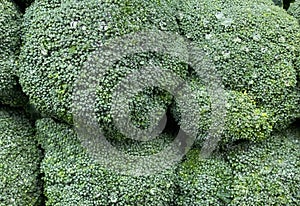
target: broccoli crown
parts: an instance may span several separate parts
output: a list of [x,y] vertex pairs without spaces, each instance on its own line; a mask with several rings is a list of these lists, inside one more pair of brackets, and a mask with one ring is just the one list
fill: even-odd
[[16,75],[16,67],[15,63],[17,54],[18,54],[20,43],[20,34],[21,18],[21,14],[13,2],[9,0],[0,0],[0,25],[1,29],[0,40],[0,103],[9,105],[14,106],[18,106],[23,105],[26,101],[26,97],[22,94],[21,89],[18,83]]
[[[42,162],[41,169],[45,175],[44,179],[45,183],[45,194],[47,198],[46,205],[170,205],[174,199],[175,191],[175,168],[171,168],[162,172],[148,176],[137,176],[123,175],[104,167],[93,159],[82,146],[74,130],[69,126],[62,123],[56,123],[50,119],[42,119],[37,122],[37,135],[39,140],[45,151],[45,157]],[[137,143],[123,141],[120,143],[116,142],[112,144],[122,151],[126,151],[129,154],[133,155],[140,154],[144,155],[151,154],[158,150],[162,146],[157,142],[153,144],[141,145],[137,145]]]
[[230,141],[235,141],[241,139],[255,141],[260,141],[269,137],[273,129],[273,123],[267,110],[264,108],[257,107],[256,103],[245,93],[237,92],[231,92],[228,96],[226,121],[225,124],[225,130],[224,137],[222,141],[226,143]]
[[30,123],[26,118],[23,112],[3,106],[0,109],[0,182],[0,189],[1,193],[0,198],[0,206],[15,205],[30,205],[32,206],[40,204],[41,200],[40,196],[42,191],[41,183],[39,180],[39,166],[41,159],[41,152],[38,148],[37,142],[35,138],[33,129]]
[[[26,11],[24,19],[24,43],[21,54],[22,63],[20,71],[20,80],[24,90],[38,110],[49,116],[53,116],[72,124],[71,106],[74,83],[80,75],[80,70],[91,53],[97,49],[97,45],[117,36],[146,29],[159,28],[157,29],[177,32],[182,31],[188,37],[199,42],[199,46],[213,54],[218,68],[223,74],[224,83],[233,97],[229,97],[230,104],[228,117],[225,125],[226,129],[224,141],[235,139],[246,139],[259,140],[268,136],[276,120],[270,121],[274,116],[279,119],[284,117],[287,122],[295,115],[295,103],[298,97],[293,88],[296,81],[292,63],[293,51],[287,51],[292,45],[288,49],[277,43],[271,45],[277,49],[273,54],[270,47],[262,47],[270,44],[261,40],[262,48],[266,50],[265,58],[260,58],[261,49],[254,45],[253,36],[249,37],[254,26],[248,28],[243,26],[242,22],[246,19],[243,9],[250,14],[263,10],[247,1],[243,3],[234,0],[227,5],[221,4],[228,13],[235,11],[243,14],[225,20],[222,12],[218,13],[217,1],[213,3],[204,1],[198,9],[192,9],[194,1],[186,2],[179,10],[179,26],[174,16],[175,9],[171,10],[170,6],[154,1],[146,2],[142,1],[120,2],[109,1],[101,4],[97,1],[61,1],[50,2],[44,1],[37,1]],[[112,102],[112,93],[118,83],[127,75],[143,66],[144,62],[152,61],[161,68],[169,69],[187,81],[192,81],[187,66],[179,62],[174,58],[164,55],[148,53],[124,57],[123,59],[107,70],[97,89],[97,102],[95,107],[100,125],[111,130],[115,130],[110,111]],[[135,96],[131,105],[131,116],[134,123],[141,128],[149,126],[149,114],[155,113],[159,108],[163,111],[173,103],[172,95],[158,89],[149,88]],[[199,95],[199,106],[202,116],[199,124],[201,135],[207,131],[209,124],[210,100],[202,95],[206,85],[200,83],[193,88]],[[272,9],[272,16],[253,23],[257,24],[266,21],[279,21],[274,16],[279,14],[285,17],[282,13],[272,7],[272,2],[261,0],[262,6]],[[210,18],[205,24],[201,24],[195,28],[194,21],[205,17]],[[271,56],[280,51],[278,63],[270,62]],[[296,27],[290,17],[290,30],[295,34]],[[273,66],[273,73],[265,74],[269,64]],[[191,112],[173,109],[173,115],[178,117],[180,112]],[[228,23],[215,26],[217,18]],[[241,27],[245,28],[241,32],[235,35],[232,30],[237,30]],[[256,30],[262,33],[267,31],[260,25]],[[214,41],[204,41],[207,36],[212,36]],[[241,98],[245,98],[244,104],[245,108],[240,106]],[[286,53],[288,57],[286,61],[281,60]],[[278,29],[279,34],[285,35],[282,29]],[[240,53],[235,51],[235,46],[239,47]],[[255,134],[254,130],[260,130],[259,135]],[[232,38],[236,45],[230,45]],[[278,101],[269,100],[275,96]],[[193,21],[187,20],[191,18],[198,18]],[[113,131],[112,135],[121,136]],[[279,109],[274,108],[275,102]],[[247,10],[249,5],[254,6]],[[262,101],[262,97],[267,100]],[[261,67],[257,66],[262,63]]]
[[178,192],[176,201],[177,205],[276,205],[298,205],[300,202],[299,189],[300,191],[300,171],[299,164],[300,156],[299,152],[300,146],[300,129],[291,127],[285,131],[272,135],[273,137],[259,143],[242,142],[219,153],[215,153],[210,159],[204,159],[200,158],[200,151],[196,148],[190,151],[187,155],[185,160],[178,166],[177,175]]
[[283,9],[273,5],[271,1],[263,0],[258,2],[248,1],[235,1],[205,0],[203,1],[191,0],[189,1],[177,1],[178,5],[178,18],[181,32],[188,38],[194,41],[211,57],[216,68],[221,74],[223,85],[227,89],[243,93],[252,100],[256,108],[266,112],[269,117],[269,124],[275,128],[285,127],[299,115],[298,105],[299,101],[299,96],[296,88],[297,80],[296,76],[297,72],[297,67],[295,64],[299,50],[299,26],[296,20],[285,12]]
[[299,128],[297,129],[288,129],[287,132],[283,132],[275,135],[271,138],[259,144],[250,144],[248,143],[240,145],[229,153],[228,160],[233,172],[233,181],[231,190],[233,199],[229,205],[299,205],[300,201],[299,190],[300,192],[300,167],[299,163],[300,159],[300,138]]
[[296,2],[291,3],[287,11],[288,11],[288,13],[294,17],[299,21],[300,21],[300,1],[296,0],[294,1]]
[[[299,24],[300,20],[300,1],[297,0],[290,4],[290,5],[287,11],[288,13],[296,19],[297,19]],[[297,64],[298,74],[298,81],[300,78],[300,56],[296,62]]]
[[[256,102],[245,92],[231,91],[226,91],[226,102],[224,106],[226,109],[226,113],[224,117],[225,121],[224,121],[222,137],[220,143],[223,145],[241,139],[255,141],[260,141],[269,137],[273,129],[273,123],[267,109],[265,108],[258,107]],[[211,125],[218,123],[219,121],[211,118],[212,113],[210,105],[212,101],[209,96],[205,87],[196,83],[192,85],[198,105],[199,114],[201,114],[198,125],[199,131],[196,144],[202,144],[204,140],[206,140],[208,136],[207,132],[211,129]],[[186,121],[181,119],[181,114],[185,114],[191,112],[177,107],[176,102],[172,107],[171,111],[177,122],[181,124],[189,124]],[[183,98],[188,98],[188,96]]]
[[209,159],[200,159],[200,151],[197,149],[193,149],[188,153],[185,161],[179,165],[177,175],[177,183],[179,188],[179,192],[176,201],[176,205],[227,205],[230,201],[230,192],[232,175],[231,169],[229,166],[221,156],[218,157],[216,156]]
[[127,1],[126,0],[116,1],[111,0],[107,1],[73,1],[50,2],[44,1],[36,1],[29,7],[24,16],[24,31],[23,40],[24,44],[21,50],[21,55],[20,81],[25,93],[29,95],[31,101],[37,108],[40,112],[53,116],[72,124],[71,104],[72,102],[72,89],[75,81],[80,75],[80,70],[93,51],[97,50],[98,45],[102,44],[111,38],[142,30],[154,28],[164,30],[175,31],[177,27],[174,14],[170,13],[172,10],[162,3],[158,1],[145,1],[141,0]]

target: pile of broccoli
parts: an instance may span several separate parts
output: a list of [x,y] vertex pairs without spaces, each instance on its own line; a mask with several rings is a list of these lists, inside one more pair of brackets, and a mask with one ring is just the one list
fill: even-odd
[[[276,0],[116,0],[0,0],[0,206],[19,205],[178,205],[300,205],[300,130],[299,126],[300,110],[300,1]],[[126,55],[105,69],[94,59],[96,55],[107,55],[100,49],[128,35],[139,34],[146,31],[180,36],[202,50],[214,67],[215,71],[220,80],[225,101],[226,115],[220,116],[224,123],[217,146],[208,158],[202,158],[202,147],[213,124],[214,99],[210,96],[209,87],[193,67],[179,57],[154,51],[148,51]],[[166,127],[158,137],[147,141],[132,140],[119,129],[112,115],[114,91],[127,76],[141,71],[148,62],[165,72],[170,72],[188,83],[193,93],[192,101],[185,101],[185,107],[181,109],[173,94],[159,87],[147,87],[133,96],[129,103],[131,123],[141,130],[150,128],[153,114],[160,115],[166,110],[167,122]],[[192,124],[196,127],[196,140],[190,149],[188,140],[182,139],[177,144],[184,157],[168,168],[154,174],[137,176],[120,173],[96,160],[83,143],[77,126],[93,124],[88,117],[90,113],[107,139],[117,150],[132,156],[145,156],[158,154],[173,142],[181,126]],[[74,91],[90,82],[77,82],[83,77],[96,84],[94,102],[89,103],[90,93],[85,90],[74,98]],[[92,75],[94,70],[100,69],[102,76]],[[191,97],[189,93],[182,93],[182,97],[186,99]],[[141,173],[148,169],[140,165]],[[80,109],[81,114],[75,114],[76,109]],[[159,164],[155,159],[150,165]],[[92,71],[85,73],[88,66]],[[171,158],[163,155],[164,160]],[[196,113],[198,118],[191,118]]]

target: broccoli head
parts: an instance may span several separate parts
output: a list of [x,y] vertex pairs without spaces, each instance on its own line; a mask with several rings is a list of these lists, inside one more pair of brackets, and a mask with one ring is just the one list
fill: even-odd
[[12,106],[20,106],[24,104],[27,100],[27,99],[22,92],[20,87],[18,81],[16,74],[16,58],[19,52],[20,40],[21,18],[21,14],[16,5],[12,1],[8,0],[0,0],[0,25],[1,29],[0,40],[0,104],[6,104]]
[[22,63],[19,73],[20,75],[20,81],[25,93],[29,95],[30,100],[36,107],[41,112],[65,121],[72,124],[71,103],[72,105],[72,90],[76,79],[80,77],[80,71],[90,55],[109,39],[133,32],[154,28],[162,30],[176,31],[177,27],[174,14],[165,4],[158,1],[147,1],[139,0],[129,1],[125,0],[117,1],[98,1],[94,0],[90,1],[58,1],[50,2],[37,0],[26,12],[24,16],[24,32],[23,39],[24,45],[22,46],[20,58]]
[[299,193],[300,189],[300,152],[300,135],[299,128],[289,128],[286,132],[282,132],[274,135],[267,140],[260,143],[254,144],[245,143],[240,145],[229,152],[228,160],[233,172],[232,195],[233,199],[230,205],[299,205],[300,201],[300,197]]
[[231,169],[224,159],[221,155],[216,155],[208,159],[204,159],[200,158],[200,151],[197,149],[192,149],[187,155],[185,160],[178,166],[177,179],[177,183],[179,188],[177,197],[176,201],[176,205],[227,205],[230,201],[230,191],[231,187],[232,175]]
[[28,120],[22,111],[1,106],[0,111],[0,186],[1,193],[0,198],[0,206],[15,205],[32,205],[30,206],[40,205],[41,201],[42,186],[39,177],[40,174],[39,167],[41,159],[41,152],[38,147],[38,144],[35,138],[33,128]]
[[[259,140],[267,138],[272,130],[285,127],[299,115],[298,105],[300,96],[295,84],[297,84],[295,62],[298,52],[298,47],[296,43],[300,38],[299,27],[295,19],[290,16],[280,8],[273,5],[271,0],[261,0],[257,2],[247,1],[233,1],[207,0],[199,2],[194,0],[165,2],[155,1],[105,1],[100,4],[96,1],[72,1],[36,1],[26,12],[24,16],[24,31],[23,40],[24,44],[21,50],[21,66],[19,72],[21,85],[33,104],[40,112],[68,123],[73,124],[72,105],[73,101],[72,94],[76,80],[82,75],[81,70],[93,52],[97,51],[98,46],[108,43],[112,38],[143,30],[152,29],[182,33],[186,37],[195,42],[212,60],[217,70],[221,74],[222,82],[228,94],[227,112],[225,127],[224,141],[242,139]],[[168,69],[187,81],[193,81],[193,75],[188,66],[175,58],[165,55],[148,52],[124,57],[110,68],[106,68],[105,73],[97,86],[97,96],[95,105],[84,104],[87,110],[93,109],[97,114],[97,119],[101,126],[107,128],[113,135],[117,136],[110,111],[112,104],[112,93],[120,81],[127,75],[142,67],[145,62],[152,62],[159,67]],[[172,96],[167,92],[154,88],[149,88],[137,95],[131,102],[131,117],[136,126],[143,128],[149,126],[148,115],[159,110],[165,110],[174,103]],[[205,134],[209,128],[210,120],[211,100],[205,92],[207,88],[196,78],[194,88],[198,95],[199,107],[195,108],[203,117],[199,123],[201,134]],[[187,114],[191,111],[177,111],[176,107],[172,111],[172,115],[177,117],[178,124],[184,124],[180,117],[180,113]],[[91,81],[96,82],[97,77],[89,74]],[[178,8],[170,7],[174,3]],[[89,97],[85,97],[77,100],[81,101]]]
[[291,3],[287,11],[288,11],[288,13],[294,17],[299,21],[300,21],[300,1],[296,0],[295,2]]
[[[199,1],[195,0],[185,1],[177,1],[178,19],[181,30],[184,36],[196,43],[198,47],[204,50],[211,59],[217,71],[221,73],[222,82],[225,88],[230,91],[237,92],[239,98],[233,97],[228,99],[229,104],[236,105],[236,108],[228,109],[228,114],[235,124],[230,125],[236,131],[240,131],[240,136],[247,136],[255,141],[255,132],[264,121],[264,128],[280,129],[286,127],[299,116],[299,92],[297,88],[297,66],[296,61],[298,57],[299,49],[298,43],[300,38],[299,27],[297,21],[282,9],[272,4],[272,1],[267,0],[255,1],[231,1],[209,0]],[[240,117],[242,111],[247,111],[252,111],[252,117]],[[270,133],[270,129],[265,129],[265,135],[260,133],[258,134],[267,137]],[[245,109],[240,103],[240,98],[249,99],[244,101]],[[235,111],[236,116],[232,116],[231,111]],[[244,124],[242,118],[249,122]],[[250,130],[244,130],[244,128],[250,128]],[[250,106],[251,110],[246,107]]]
[[[45,150],[45,157],[42,162],[41,169],[45,175],[44,179],[45,183],[45,193],[47,200],[46,205],[143,205],[170,205],[174,199],[175,195],[175,168],[171,168],[155,174],[147,176],[134,176],[121,174],[111,169],[105,167],[94,159],[82,146],[75,131],[69,126],[62,123],[57,123],[50,119],[42,119],[37,122],[37,136],[42,146]],[[153,154],[161,148],[163,142],[168,142],[168,136],[152,143],[146,143],[144,146],[136,142],[128,142],[124,141],[111,143],[119,150],[131,155],[146,155]]]

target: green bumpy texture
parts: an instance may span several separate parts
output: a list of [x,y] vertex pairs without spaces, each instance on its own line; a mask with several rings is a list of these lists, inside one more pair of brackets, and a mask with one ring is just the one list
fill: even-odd
[[[149,176],[141,176],[137,177],[124,175],[119,174],[104,167],[90,156],[90,155],[81,145],[77,135],[71,127],[61,123],[57,123],[50,119],[42,119],[37,122],[37,135],[40,142],[45,151],[45,157],[42,162],[41,169],[44,174],[45,187],[46,205],[77,205],[81,206],[98,205],[170,205],[174,199],[175,191],[175,168],[171,168],[160,173]],[[158,141],[154,144],[147,144],[144,146],[139,146],[134,143],[121,142],[121,144],[117,143],[113,144],[122,151],[132,155],[147,155],[155,153],[161,146]]]
[[[71,0],[65,1],[36,1],[25,13],[23,26],[24,30],[23,40],[24,44],[21,51],[20,81],[24,91],[30,98],[31,103],[41,112],[69,123],[73,124],[72,105],[72,91],[77,79],[81,77],[81,71],[87,59],[97,50],[98,46],[106,43],[113,38],[133,32],[154,28],[164,31],[177,32],[181,31],[183,35],[192,40],[211,57],[222,77],[223,83],[228,92],[228,99],[229,103],[226,107],[228,111],[223,138],[224,142],[239,139],[249,139],[255,141],[267,138],[273,129],[284,127],[300,114],[297,106],[299,102],[299,93],[296,89],[296,73],[294,63],[298,47],[294,42],[299,40],[299,28],[295,20],[284,12],[281,8],[274,6],[272,1],[262,0],[254,3],[250,1],[184,1],[172,1],[180,5],[177,9],[177,19],[174,5],[157,1],[80,1]],[[191,77],[186,66],[170,56],[148,53],[125,57],[105,71],[98,71],[106,74],[97,86],[97,103],[89,104],[82,98],[75,101],[83,101],[82,107],[88,110],[96,108],[97,121],[116,136],[111,112],[112,94],[117,84],[127,75],[143,67],[145,63],[152,61],[161,68],[170,70],[189,83]],[[137,95],[131,102],[131,118],[136,126],[140,128],[147,128],[149,124],[149,114],[155,114],[158,108],[165,111],[174,101],[169,93],[149,88]],[[202,83],[193,87],[199,98],[199,111],[201,109],[200,136],[207,132],[211,121],[209,115],[211,104],[209,99],[203,99],[203,90],[207,89]],[[190,107],[189,111],[173,109],[173,115],[179,117],[178,113],[194,113]],[[91,82],[96,82],[97,75],[91,75]],[[181,125],[186,123],[177,118]]]
[[253,206],[262,205],[299,205],[300,201],[300,152],[300,128],[290,127],[286,131],[275,134],[270,138],[259,143],[249,143],[249,141],[233,145],[226,150],[214,154],[208,159],[200,159],[200,150],[196,148],[191,150],[187,155],[185,160],[178,166],[177,175],[177,185],[179,189],[177,194],[176,205],[228,205],[232,206],[245,205]]
[[[234,132],[237,139],[240,135],[242,140],[246,136],[254,140],[263,139],[269,136],[271,130],[284,128],[299,116],[299,91],[297,88],[297,74],[298,70],[297,61],[299,50],[298,44],[300,35],[299,26],[296,20],[285,12],[283,9],[273,5],[272,1],[264,0],[258,1],[232,1],[210,0],[199,1],[195,0],[183,1],[176,1],[177,6],[180,29],[187,38],[197,43],[198,47],[203,49],[208,56],[212,59],[217,71],[221,73],[222,82],[226,89],[237,93],[253,105],[246,102],[244,112],[252,110],[252,114],[261,113],[254,118],[240,117],[241,113],[236,111],[237,116],[233,116],[232,123],[228,127],[235,127],[235,130],[240,130],[240,134]],[[232,109],[242,111],[244,110],[239,106],[239,101],[231,102],[235,99],[240,99],[232,95],[227,101],[232,105],[236,105]],[[264,138],[255,137],[255,131],[263,126],[265,132],[258,134]],[[246,123],[242,121],[234,125],[234,121],[241,120],[245,118],[248,119]],[[243,128],[250,128],[249,132]],[[251,110],[247,109],[249,105]]]
[[[287,11],[289,14],[298,20],[298,23],[300,23],[300,1],[297,0],[290,4],[290,5]],[[296,66],[298,74],[298,93],[300,97],[300,54],[298,54],[298,58],[296,62]],[[300,102],[298,103],[299,107],[298,111],[297,115],[298,113],[298,118],[300,118]]]
[[[197,83],[191,85],[198,104],[197,109],[200,115],[198,125],[199,131],[196,140],[196,144],[202,144],[204,140],[206,140],[208,136],[207,132],[211,130],[213,125],[217,123],[220,124],[220,118],[224,118],[222,137],[220,143],[223,145],[227,143],[242,139],[245,140],[250,140],[256,142],[263,140],[269,137],[274,128],[271,116],[266,108],[258,107],[256,102],[245,92],[231,91],[227,91],[223,94],[226,99],[226,102],[221,102],[220,106],[225,108],[226,112],[223,117],[219,112],[216,118],[212,119],[211,106],[212,101],[205,87]],[[181,114],[187,112],[192,112],[177,108],[176,102],[172,107],[171,111],[177,122],[184,125],[189,124],[188,120],[186,121],[181,118]],[[186,93],[183,99],[188,99],[189,97]]]
[[30,123],[26,118],[23,112],[3,106],[0,109],[0,182],[0,206],[8,206],[6,205],[16,206],[22,205],[35,206],[40,205],[41,201],[42,186],[39,180],[39,166],[41,159],[41,152],[38,148],[38,144],[34,136],[34,130]]
[[20,40],[21,18],[21,14],[16,6],[12,1],[8,0],[0,0],[0,26],[1,30],[0,35],[0,104],[6,104],[12,106],[20,106],[24,104],[27,99],[23,94],[19,85],[18,84],[18,80],[16,76],[16,58],[19,52]]
[[240,145],[229,153],[228,160],[233,172],[233,180],[231,192],[233,197],[231,203],[228,205],[247,205],[251,206],[262,205],[300,205],[300,152],[300,129],[290,128],[286,132],[282,132],[273,136],[269,139],[259,144],[250,144],[248,143]]
[[178,168],[177,176],[178,182],[179,192],[176,201],[176,205],[184,206],[195,205],[227,205],[230,201],[231,196],[230,193],[232,178],[232,172],[230,167],[225,161],[223,157],[219,156],[215,156],[208,159],[204,159],[200,158],[200,150],[194,149],[187,154],[186,159]]
[[24,31],[23,40],[24,44],[21,50],[21,55],[20,82],[26,94],[30,96],[30,101],[35,105],[38,110],[50,116],[55,117],[72,124],[71,103],[72,105],[72,90],[75,82],[80,76],[80,72],[84,64],[88,58],[102,44],[108,40],[122,35],[147,29],[156,29],[172,31],[176,31],[175,15],[171,13],[172,10],[159,1],[147,1],[139,0],[129,1],[125,0],[117,1],[99,1],[95,0],[89,1],[81,1],[72,0],[68,1],[35,1],[32,5],[26,12],[24,16]]
[[290,6],[288,10],[288,13],[294,17],[299,21],[300,21],[300,1],[296,0],[295,2],[290,4]]

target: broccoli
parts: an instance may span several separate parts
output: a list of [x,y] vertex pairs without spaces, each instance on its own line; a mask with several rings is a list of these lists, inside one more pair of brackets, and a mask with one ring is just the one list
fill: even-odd
[[[177,4],[177,16],[182,34],[193,41],[211,57],[216,68],[221,74],[223,84],[227,90],[245,94],[243,97],[253,104],[253,111],[260,110],[260,114],[268,118],[258,121],[254,118],[250,119],[246,117],[250,121],[244,124],[251,129],[248,131],[236,124],[231,125],[236,131],[240,129],[241,134],[236,134],[236,138],[239,136],[249,136],[254,140],[258,138],[250,134],[261,127],[257,123],[267,121],[264,127],[269,127],[280,130],[286,127],[299,116],[299,93],[297,89],[297,64],[295,64],[298,57],[300,32],[298,22],[282,9],[274,5],[269,0],[255,1],[230,1],[210,0],[196,1],[198,0],[180,1],[175,1]],[[232,119],[236,121],[240,119],[240,109]],[[270,133],[269,129],[265,129],[265,135],[261,135],[267,137]],[[236,102],[231,105],[237,105],[240,103]]]
[[[273,130],[272,118],[269,114],[267,109],[258,107],[256,102],[245,92],[231,91],[226,91],[226,98],[227,100],[225,105],[226,111],[224,126],[220,146],[224,146],[228,143],[241,139],[255,141],[257,142],[265,139],[270,136],[270,135]],[[205,87],[198,84],[194,84],[193,88],[194,88],[199,107],[197,108],[200,112],[201,116],[198,126],[199,130],[199,133],[195,143],[201,145],[207,138],[209,129],[211,124],[212,124],[210,106],[210,100]],[[189,124],[181,119],[181,113],[186,113],[191,111],[179,110],[177,107],[176,102],[172,107],[171,111],[177,122],[179,122],[182,124]]]
[[200,159],[200,151],[197,149],[193,149],[188,153],[185,161],[178,166],[177,179],[177,183],[179,188],[177,197],[176,201],[176,205],[186,205],[184,206],[193,205],[228,205],[231,196],[230,193],[232,178],[232,172],[229,166],[221,156],[216,156],[209,159]]
[[12,106],[22,106],[28,100],[22,92],[20,86],[18,83],[18,79],[16,75],[16,61],[19,50],[20,42],[21,15],[21,13],[13,2],[9,0],[0,0],[0,25],[1,29],[0,40],[0,103]]
[[290,127],[285,131],[273,134],[272,137],[259,143],[241,142],[233,145],[226,150],[214,154],[210,159],[200,159],[200,149],[196,148],[188,152],[185,160],[178,166],[177,177],[177,184],[179,188],[177,195],[177,205],[261,205],[299,205],[300,201],[300,167],[299,163],[300,159],[300,132],[299,128]]
[[24,24],[23,22],[24,34],[22,37],[24,44],[21,49],[21,66],[19,72],[21,85],[25,93],[29,95],[30,100],[40,112],[72,124],[71,103],[72,105],[72,91],[75,80],[80,76],[80,72],[85,62],[92,52],[98,49],[98,45],[112,38],[133,32],[155,28],[163,30],[176,31],[177,27],[176,21],[172,9],[168,8],[165,4],[158,1],[147,1],[139,0],[129,1],[125,0],[117,1],[98,1],[94,0],[88,1],[56,1],[52,2],[37,0],[29,7],[24,16]]
[[[45,195],[47,199],[46,205],[143,205],[170,205],[175,197],[175,168],[171,168],[159,173],[148,176],[133,176],[120,174],[107,168],[104,168],[101,164],[96,162],[86,150],[82,146],[73,128],[63,123],[57,123],[51,119],[41,119],[36,123],[37,131],[37,137],[42,146],[45,150],[45,157],[42,162],[41,169],[45,175],[44,179],[45,183]],[[135,142],[117,142],[113,143],[118,149],[132,155],[147,155],[155,153],[167,139],[162,138],[154,143],[148,143],[145,145],[140,145]]]
[[300,205],[300,164],[299,166],[300,158],[300,133],[299,128],[290,128],[285,132],[281,132],[272,136],[273,137],[260,143],[254,144],[245,143],[240,145],[228,153],[228,160],[233,172],[233,180],[231,192],[232,194],[232,201],[229,205]]
[[[184,11],[179,13],[178,19],[175,19],[175,9],[171,9],[167,3],[159,3],[155,1],[142,1],[120,2],[109,1],[100,5],[93,1],[67,1],[62,4],[55,2],[36,1],[26,12],[24,18],[24,45],[21,52],[20,80],[24,90],[38,110],[45,114],[72,124],[73,118],[71,111],[72,103],[71,95],[75,80],[80,74],[80,70],[90,54],[97,49],[97,43],[102,42],[114,37],[141,30],[155,28],[175,32],[183,31],[185,36],[189,37],[186,30],[191,27],[196,32],[201,30],[201,35],[211,35],[199,25],[199,30],[194,28],[192,21],[185,22]],[[289,58],[285,61],[279,61],[273,66],[274,74],[281,77],[276,80],[264,73],[270,63],[268,59],[253,58],[248,61],[239,58],[238,54],[230,61],[222,58],[231,54],[213,55],[217,58],[221,58],[217,63],[220,71],[228,71],[223,78],[229,94],[234,95],[229,99],[238,99],[235,95],[241,96],[249,102],[243,109],[237,105],[241,102],[232,103],[228,110],[232,112],[227,120],[225,142],[231,139],[244,138],[258,140],[267,137],[275,124],[270,120],[275,114],[278,119],[282,118],[288,122],[293,118],[297,96],[293,90],[295,82],[294,68],[288,60],[293,58],[293,51],[289,51],[285,48],[285,53]],[[96,108],[99,122],[103,127],[115,130],[109,112],[111,105],[111,93],[116,84],[127,74],[141,67],[144,61],[154,61],[162,68],[169,68],[185,80],[190,81],[190,76],[187,66],[168,56],[153,54],[139,54],[134,56],[124,58],[111,69],[100,83],[98,90]],[[144,128],[148,127],[147,115],[155,108],[167,109],[173,102],[172,96],[166,92],[150,88],[141,94],[137,95],[133,102],[131,115],[137,126]],[[274,111],[274,105],[269,98],[278,95],[276,103],[282,107]],[[248,111],[248,115],[242,118],[232,116],[242,110]],[[290,35],[294,35],[296,27],[292,18],[290,18],[291,30]],[[191,1],[179,8],[193,11]],[[206,1],[200,4],[206,4],[205,10],[210,14],[213,8],[206,8],[212,5]],[[236,1],[231,1],[227,6],[233,5],[242,7],[243,3]],[[262,63],[262,67],[255,73],[252,66]],[[199,106],[210,107],[210,100],[200,100],[205,103]],[[205,123],[209,122],[208,111],[203,112]],[[261,0],[264,4],[273,9],[271,1]],[[240,72],[235,74],[235,69],[229,70],[222,67],[231,68],[243,68]],[[281,67],[286,69],[290,76],[283,74]],[[254,131],[258,129],[262,132],[255,137]],[[237,119],[241,127],[235,129]],[[259,49],[253,46],[253,50],[258,53]],[[194,90],[201,90],[200,86],[196,86]],[[112,15],[109,19],[103,14]],[[243,48],[246,49],[245,43],[241,43]],[[274,9],[278,13],[283,15],[281,11]],[[146,4],[146,11],[141,9]],[[224,43],[226,43],[226,35],[224,35]],[[280,45],[272,44],[276,46],[281,49]],[[253,5],[247,1],[246,5]],[[56,18],[49,18],[52,14]],[[262,21],[268,20],[266,16]],[[263,103],[261,97],[266,99]],[[260,28],[262,33],[265,28]],[[228,31],[228,36],[233,34]],[[216,52],[221,52],[216,47]],[[204,16],[206,13],[198,13]],[[94,24],[97,19],[98,24]],[[241,26],[237,21],[237,26]],[[203,44],[199,44],[202,49]],[[207,125],[202,127],[207,129]],[[283,58],[284,54],[279,57]],[[204,49],[208,47],[204,45]]]
[[39,179],[40,175],[39,167],[41,159],[41,152],[36,141],[33,128],[28,119],[25,117],[24,112],[6,107],[1,106],[0,111],[0,189],[1,193],[0,198],[0,205],[5,206],[10,205],[14,206],[25,205],[31,206],[40,205],[41,201],[42,185]]
[[299,22],[300,20],[300,1],[296,0],[295,2],[291,4],[288,10],[287,10],[289,14],[296,18]]

